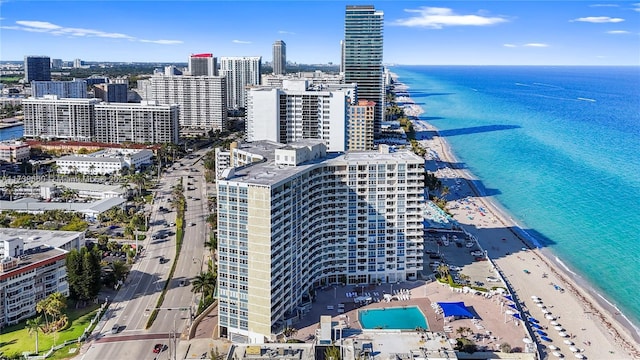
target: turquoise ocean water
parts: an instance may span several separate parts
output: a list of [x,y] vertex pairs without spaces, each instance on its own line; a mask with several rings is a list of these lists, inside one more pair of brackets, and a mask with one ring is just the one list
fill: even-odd
[[640,322],[640,210],[640,67],[499,67],[395,66],[390,69],[408,86],[412,99],[426,110],[420,117],[437,127],[451,145],[456,156],[482,183],[486,194],[494,194],[499,203],[541,246],[550,248],[571,270],[578,273],[620,310],[637,326]]

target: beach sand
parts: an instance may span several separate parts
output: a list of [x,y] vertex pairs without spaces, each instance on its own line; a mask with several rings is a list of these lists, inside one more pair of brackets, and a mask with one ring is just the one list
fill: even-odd
[[[524,240],[524,235],[517,224],[501,209],[491,197],[481,196],[473,185],[476,180],[467,170],[454,167],[458,163],[446,141],[439,136],[436,128],[422,121],[414,121],[414,127],[423,147],[436,153],[440,161],[432,161],[436,174],[451,191],[448,206],[456,221],[468,232],[473,234],[514,290],[525,311],[540,321],[549,330],[544,330],[553,341],[542,343],[556,345],[565,357],[573,357],[568,345],[563,342],[568,339],[579,349],[584,349],[583,354],[588,359],[640,359],[640,336],[630,323],[624,321],[617,309],[604,301],[577,276],[566,269],[548,249],[535,247],[528,241]],[[532,298],[533,295],[539,297],[543,304],[564,330],[568,337],[561,337]],[[406,104],[412,111],[411,116],[420,116],[413,105]],[[550,356],[550,350],[543,345],[543,352]],[[460,206],[462,198],[466,206]]]

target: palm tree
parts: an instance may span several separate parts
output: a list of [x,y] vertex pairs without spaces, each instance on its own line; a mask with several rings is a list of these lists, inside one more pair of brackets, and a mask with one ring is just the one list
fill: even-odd
[[13,201],[13,195],[14,195],[16,190],[22,186],[18,183],[14,182],[15,183],[6,183],[4,186],[4,192],[9,195],[10,201]]
[[209,249],[211,254],[212,254],[216,251],[217,247],[217,239],[215,235],[216,234],[211,234],[210,238],[206,241],[204,243],[204,247]]
[[283,330],[283,334],[285,338],[285,343],[287,340],[287,338],[290,338],[296,335],[298,331],[296,328],[292,327],[287,327]]
[[50,297],[45,297],[47,298],[43,299],[36,304],[36,312],[44,314],[45,320],[45,327],[49,329],[49,323],[48,319],[47,314],[49,314],[49,309],[51,301]]
[[325,360],[326,359],[335,360],[341,360],[341,355],[340,348],[336,347],[335,345],[331,345],[331,346],[326,348],[324,355]]
[[470,276],[467,275],[462,273],[459,273],[458,276],[461,282],[466,283],[470,280]]
[[113,271],[114,276],[116,280],[120,280],[126,276],[126,275],[129,271],[129,269],[125,263],[117,260],[110,264],[110,266]]
[[446,276],[449,275],[450,270],[448,266],[446,264],[442,264],[438,266],[436,270],[440,275],[441,279],[442,278]]
[[30,335],[34,334],[35,332],[35,351],[36,355],[39,352],[38,347],[38,333],[41,328],[41,322],[42,318],[43,317],[39,316],[38,317],[30,319],[26,321],[26,326]]
[[192,282],[192,292],[202,292],[204,297],[210,297],[214,293],[216,283],[216,279],[215,275],[211,272],[207,271],[196,276]]

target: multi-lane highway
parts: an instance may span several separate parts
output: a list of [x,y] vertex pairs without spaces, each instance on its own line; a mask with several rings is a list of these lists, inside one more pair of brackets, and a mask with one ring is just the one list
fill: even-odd
[[[181,333],[189,327],[196,310],[199,296],[191,291],[191,283],[194,277],[206,269],[208,250],[204,250],[204,243],[210,234],[206,220],[208,215],[206,187],[202,162],[197,160],[206,152],[202,150],[191,159],[184,159],[162,176],[154,197],[149,229],[144,245],[144,253],[134,265],[125,283],[113,300],[107,313],[94,332],[95,337],[89,349],[83,354],[82,359],[173,359],[175,342],[170,341],[170,334],[177,333],[178,341]],[[185,235],[175,272],[172,279],[167,279],[176,254],[175,224],[176,213],[169,201],[172,197],[172,187],[181,180],[184,188],[187,207],[185,215]],[[167,280],[169,285],[164,301],[156,319],[150,329],[145,330],[148,317],[154,308]],[[154,344],[163,344],[167,347],[158,353],[153,352]],[[112,330],[115,324],[119,325],[118,333],[113,334]],[[161,212],[161,207],[170,210]]]

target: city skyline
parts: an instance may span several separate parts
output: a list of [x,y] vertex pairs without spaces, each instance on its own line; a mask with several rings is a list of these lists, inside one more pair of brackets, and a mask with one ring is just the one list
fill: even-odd
[[[19,61],[26,55],[41,55],[68,60],[79,58],[86,61],[161,62],[187,62],[191,53],[212,53],[216,56],[262,56],[265,62],[272,60],[272,44],[276,39],[287,42],[287,57],[289,61],[309,64],[340,63],[340,42],[344,36],[344,15],[346,5],[370,4],[384,13],[384,63],[438,65],[640,65],[640,2],[628,1],[591,2],[573,1],[452,2],[332,1],[192,1],[188,2],[166,1],[97,2],[45,1],[22,1],[2,0],[0,20],[0,61]],[[76,16],[79,10],[88,16]],[[271,12],[279,16],[264,16]]]

